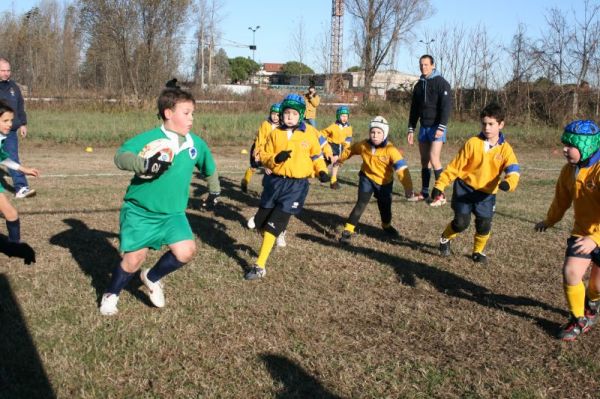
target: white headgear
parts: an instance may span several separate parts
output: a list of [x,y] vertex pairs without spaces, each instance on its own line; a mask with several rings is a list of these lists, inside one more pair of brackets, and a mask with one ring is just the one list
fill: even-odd
[[386,140],[389,132],[389,125],[387,121],[384,117],[380,116],[377,116],[370,121],[369,127],[369,131],[373,128],[378,128],[382,130],[384,134],[384,140]]

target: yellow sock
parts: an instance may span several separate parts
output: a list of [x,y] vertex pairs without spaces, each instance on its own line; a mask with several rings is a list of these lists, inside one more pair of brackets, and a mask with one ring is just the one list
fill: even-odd
[[584,283],[580,282],[578,285],[572,286],[564,284],[564,288],[565,294],[569,308],[570,312],[577,318],[585,316],[584,315],[585,292],[586,292]]
[[269,232],[265,231],[264,233],[263,240],[260,250],[258,258],[256,264],[264,269],[268,256],[269,256],[276,241],[276,237]]
[[254,171],[252,168],[248,168],[246,171],[243,180],[247,183],[245,184],[249,184],[252,177],[254,173]]
[[450,240],[454,239],[459,233],[454,231],[452,227],[452,223],[450,222],[447,226],[442,234],[442,238]]
[[337,180],[337,176],[331,176],[331,180],[330,183],[332,184],[336,182]]
[[344,227],[344,230],[346,230],[352,233],[356,232],[355,231],[355,226],[349,223],[346,223]]
[[600,300],[600,292],[598,292],[597,288],[592,286],[591,280],[590,279],[590,283],[588,286],[587,292],[587,296],[591,301],[595,301]]
[[474,239],[473,253],[483,253],[483,251],[490,236],[489,232],[487,235],[483,235],[475,234]]

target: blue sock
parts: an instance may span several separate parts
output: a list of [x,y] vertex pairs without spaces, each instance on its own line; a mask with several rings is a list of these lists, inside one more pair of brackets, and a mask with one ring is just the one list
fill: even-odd
[[135,273],[129,273],[123,270],[119,263],[113,270],[112,277],[106,292],[114,294],[118,296],[120,292],[127,284],[131,279]]
[[185,263],[178,261],[172,252],[173,251],[168,251],[159,259],[152,269],[148,271],[147,277],[151,282],[155,282],[159,280],[165,276],[173,272],[182,267]]
[[11,242],[16,243],[20,242],[20,219],[16,219],[15,221],[10,221],[6,220],[6,224],[8,232],[8,241]]
[[426,197],[428,196],[429,192],[429,186],[431,175],[431,170],[428,168],[422,168],[421,172],[422,184],[422,194]]
[[436,182],[438,180],[440,176],[443,171],[443,168],[439,168],[441,169],[434,170],[434,174]]

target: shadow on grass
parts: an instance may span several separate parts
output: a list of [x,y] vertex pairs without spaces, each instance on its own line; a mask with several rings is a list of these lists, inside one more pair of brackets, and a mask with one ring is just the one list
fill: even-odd
[[395,271],[400,281],[406,285],[415,287],[417,278],[427,281],[434,286],[437,291],[446,295],[474,302],[482,306],[494,309],[498,309],[508,314],[532,320],[549,335],[555,336],[560,324],[551,321],[540,317],[536,314],[531,314],[516,308],[524,306],[536,307],[546,311],[551,311],[566,318],[569,314],[565,310],[556,308],[534,299],[522,296],[515,297],[501,294],[496,294],[485,287],[474,283],[456,274],[420,262],[416,262],[369,248],[354,246],[342,246],[320,237],[307,234],[298,234],[300,238],[326,246],[335,246],[345,250],[352,254],[358,254],[390,267]]
[[340,399],[343,398],[330,392],[314,377],[310,375],[299,365],[293,361],[283,356],[272,354],[261,354],[260,357],[265,364],[273,379],[279,382],[284,386],[283,390],[279,391],[275,397],[280,399],[303,398],[326,399]]
[[0,274],[0,324],[2,328],[2,334],[0,334],[0,397],[17,399],[44,398],[52,398],[56,397],[32,338],[29,333],[22,312],[14,295],[9,282],[4,274]]
[[[96,299],[99,306],[102,295],[107,288],[110,281],[110,274],[116,265],[120,263],[121,257],[117,249],[108,240],[119,236],[115,233],[91,229],[80,219],[68,218],[62,220],[69,228],[51,237],[49,243],[68,249],[82,271],[91,278],[91,284],[96,291]],[[142,283],[138,278],[133,278],[125,288],[129,293],[147,305],[151,306],[148,297],[139,290]]]
[[7,237],[0,234],[0,253],[2,253],[9,257],[15,257],[23,259],[25,265],[30,265],[36,262],[36,253],[34,249],[28,244],[23,242],[17,243],[9,242]]

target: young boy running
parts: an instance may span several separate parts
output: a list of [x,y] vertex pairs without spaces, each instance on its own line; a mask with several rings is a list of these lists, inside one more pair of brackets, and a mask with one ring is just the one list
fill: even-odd
[[[496,194],[498,189],[511,192],[516,189],[520,175],[518,161],[511,146],[505,139],[501,131],[504,126],[504,112],[499,105],[493,103],[486,106],[480,113],[482,131],[475,137],[470,138],[436,181],[433,189],[431,206],[441,206],[447,202],[442,191],[454,180],[452,203],[452,208],[454,212],[454,218],[448,225],[441,235],[439,248],[442,256],[447,256],[451,254],[450,243],[457,235],[467,229],[470,223],[471,213],[475,214],[475,233],[473,250],[471,258],[474,262],[487,263],[487,258],[483,251],[490,236],[492,220],[495,208]],[[505,179],[501,181],[501,175],[504,171]]]
[[321,148],[317,137],[312,130],[308,130],[304,118],[306,106],[303,97],[296,94],[288,94],[281,104],[280,126],[271,132],[264,147],[260,149],[260,158],[264,166],[272,170],[271,174],[264,176],[264,187],[258,211],[254,219],[257,228],[263,230],[263,239],[258,258],[253,267],[246,271],[244,277],[247,281],[263,278],[266,274],[265,264],[278,235],[285,230],[291,216],[299,214],[302,209],[309,187],[308,179],[314,172],[322,183],[328,182],[330,178],[326,171],[326,167],[321,152]]
[[[26,244],[21,242],[20,225],[20,221],[18,213],[4,192],[4,188],[0,184],[0,212],[4,217],[8,232],[8,242],[2,252],[6,253],[10,256],[17,256],[22,257],[27,265],[35,261],[35,255],[32,249]],[[14,171],[19,171],[27,175],[38,177],[39,173],[38,169],[25,167],[9,158],[9,154],[4,150],[3,145],[12,128],[15,111],[5,102],[0,100],[0,164]]]
[[271,104],[269,117],[261,123],[254,142],[250,151],[250,166],[246,171],[241,183],[241,190],[245,193],[247,192],[250,181],[257,168],[258,168],[262,165],[259,156],[259,149],[265,145],[267,136],[271,133],[271,131],[279,125],[279,121],[280,103]]
[[377,201],[383,229],[386,234],[393,237],[398,236],[398,232],[391,224],[391,213],[393,182],[393,174],[396,173],[404,188],[406,197],[412,197],[413,191],[411,176],[406,163],[400,152],[387,138],[389,131],[389,126],[387,120],[381,116],[377,116],[369,123],[369,138],[357,143],[345,149],[337,161],[338,166],[354,155],[361,155],[363,162],[359,173],[358,196],[357,202],[348,218],[341,236],[340,242],[345,244],[350,242],[360,218],[365,210],[372,195],[375,194]]
[[[191,133],[195,103],[193,96],[177,87],[170,87],[163,90],[157,101],[159,114],[163,121],[162,126],[138,135],[125,142],[118,150],[115,156],[115,164],[121,169],[135,172],[125,195],[120,217],[120,249],[123,254],[120,264],[115,266],[107,291],[102,297],[100,311],[104,315],[113,315],[118,312],[117,305],[119,294],[143,263],[150,249],[158,250],[165,244],[170,248],[152,268],[143,270],[140,276],[143,283],[148,289],[150,301],[159,309],[165,306],[162,279],[192,260],[196,250],[194,236],[185,213],[189,197],[190,185],[194,168],[198,168],[208,181],[210,194],[214,197],[221,191],[215,164],[208,147],[202,139]],[[175,155],[172,162],[159,160],[159,154],[146,159],[138,155],[147,144],[158,139],[168,139]],[[153,179],[143,179],[137,174],[151,175]]]
[[[592,120],[576,120],[567,125],[561,138],[563,145],[563,154],[568,162],[561,171],[556,184],[555,195],[545,219],[534,226],[537,231],[543,231],[560,221],[569,207],[573,204],[574,212],[574,226],[568,239],[563,266],[563,288],[571,315],[567,323],[561,327],[558,336],[563,341],[573,341],[581,334],[586,332],[597,322],[600,304],[600,211],[600,130]],[[592,266],[587,291],[583,279],[591,262]]]
[[[339,157],[342,152],[349,147],[352,141],[352,136],[353,132],[352,127],[349,122],[349,118],[350,112],[348,106],[340,106],[336,111],[336,121],[321,132],[326,138],[332,150],[333,157]],[[334,163],[332,167],[330,188],[336,190],[340,188],[339,184],[337,181],[337,175],[339,168],[339,164]]]

